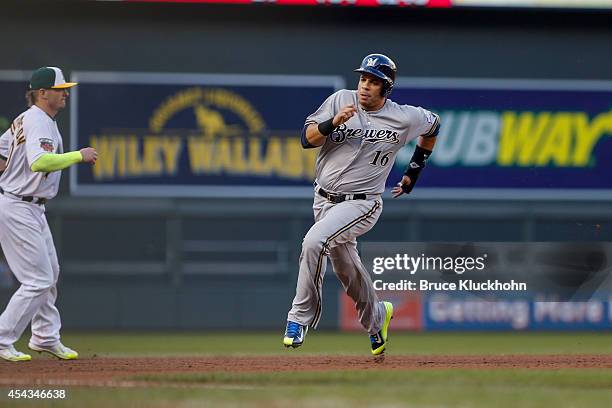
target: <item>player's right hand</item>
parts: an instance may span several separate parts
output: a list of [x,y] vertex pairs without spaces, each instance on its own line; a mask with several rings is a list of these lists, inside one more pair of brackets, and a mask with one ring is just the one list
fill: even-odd
[[332,124],[336,127],[337,127],[343,124],[349,120],[355,114],[357,110],[355,106],[356,105],[350,104],[341,109],[334,117]]
[[405,193],[408,194],[411,192],[413,186],[412,181],[408,176],[404,175],[402,179],[397,185],[392,188],[392,194],[393,198],[397,198]]
[[91,147],[87,147],[82,149],[81,148],[80,152],[83,158],[83,162],[88,163],[95,164],[96,160],[97,160],[98,154],[96,150]]

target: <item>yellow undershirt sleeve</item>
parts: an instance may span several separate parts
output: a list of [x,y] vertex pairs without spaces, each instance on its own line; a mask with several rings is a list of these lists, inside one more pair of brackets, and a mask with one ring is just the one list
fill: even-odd
[[83,160],[82,154],[78,150],[61,154],[47,153],[40,156],[31,166],[31,170],[35,172],[43,172],[47,173],[64,169]]

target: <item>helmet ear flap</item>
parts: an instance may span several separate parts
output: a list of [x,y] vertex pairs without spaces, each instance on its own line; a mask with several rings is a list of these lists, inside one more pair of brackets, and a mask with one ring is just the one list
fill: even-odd
[[390,95],[393,88],[393,84],[391,84],[388,82],[384,81],[381,90],[381,96],[386,97],[387,97]]

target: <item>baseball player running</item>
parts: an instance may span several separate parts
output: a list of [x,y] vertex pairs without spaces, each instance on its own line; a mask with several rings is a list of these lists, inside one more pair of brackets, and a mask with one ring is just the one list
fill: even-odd
[[21,285],[12,297],[0,318],[0,358],[10,361],[31,361],[31,356],[16,350],[13,345],[20,337],[30,322],[32,334],[28,347],[35,351],[51,353],[61,359],[69,360],[78,358],[78,353],[60,343],[60,314],[55,306],[59,265],[53,241],[45,215],[45,203],[57,195],[62,169],[81,162],[95,164],[98,153],[91,147],[64,153],[62,139],[55,120],[56,115],[65,107],[69,88],[77,84],[65,81],[62,71],[55,67],[43,67],[33,72],[26,95],[29,108],[15,119],[10,128],[0,138],[0,167],[6,167],[0,178],[0,242],[7,261],[11,270]]
[[383,207],[381,195],[398,151],[409,141],[418,138],[417,147],[403,178],[391,191],[394,198],[411,192],[433,148],[440,126],[439,116],[420,107],[398,104],[389,99],[396,77],[396,64],[388,57],[381,54],[372,54],[365,57],[356,72],[360,73],[357,91],[339,90],[326,99],[317,111],[307,117],[302,134],[303,148],[321,147],[317,160],[313,210],[315,222],[303,239],[295,298],[289,312],[283,342],[285,347],[301,347],[309,327],[316,328],[321,317],[322,307],[322,286],[328,255],[335,272],[348,295],[354,300],[360,322],[370,336],[372,354],[376,356],[384,352],[387,344],[389,323],[393,315],[393,304],[379,301],[370,277],[359,257],[356,238],[366,233],[376,224]]

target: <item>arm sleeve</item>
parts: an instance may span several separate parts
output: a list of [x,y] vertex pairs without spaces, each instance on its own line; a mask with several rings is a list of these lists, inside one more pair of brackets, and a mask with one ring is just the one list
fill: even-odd
[[320,123],[329,119],[336,115],[336,111],[335,107],[336,105],[336,101],[338,96],[341,91],[338,91],[328,97],[318,109],[313,113],[307,117],[305,123],[305,127],[311,124],[316,123]]
[[78,151],[74,151],[61,154],[45,153],[39,156],[38,157],[31,166],[31,170],[35,172],[51,172],[61,170],[82,161],[82,154]]

